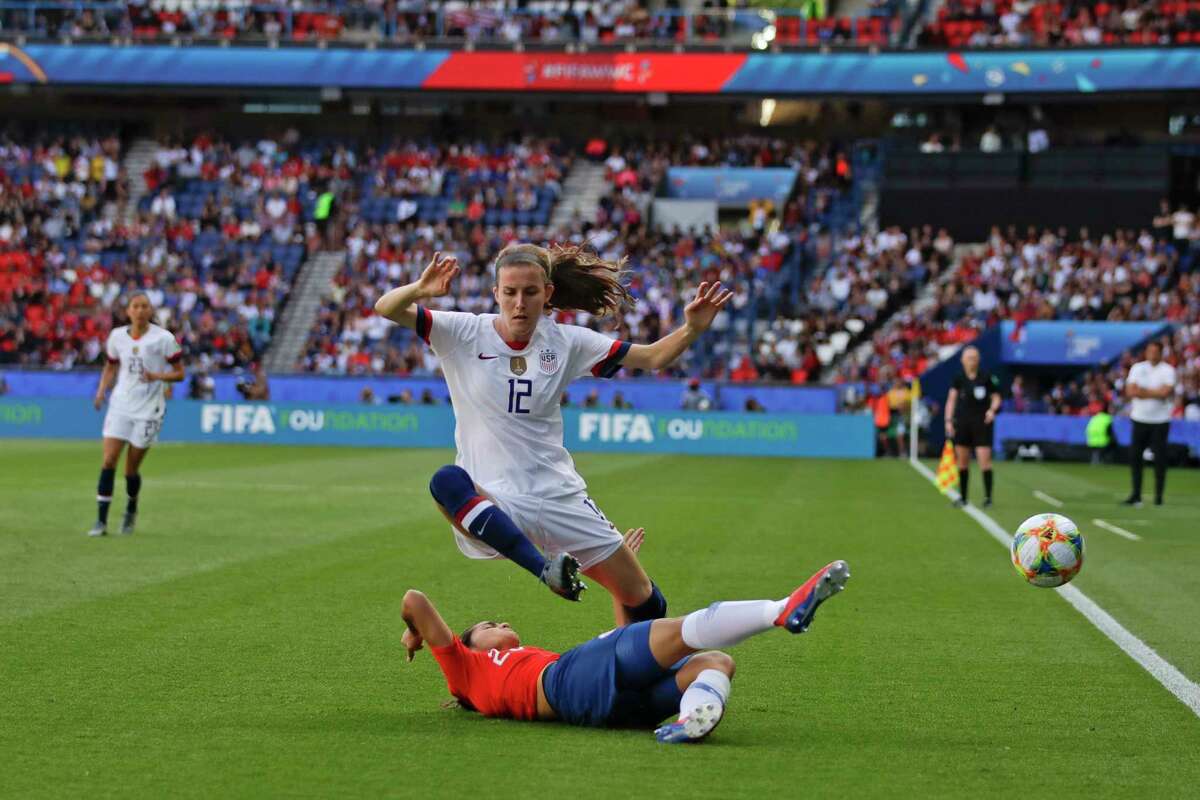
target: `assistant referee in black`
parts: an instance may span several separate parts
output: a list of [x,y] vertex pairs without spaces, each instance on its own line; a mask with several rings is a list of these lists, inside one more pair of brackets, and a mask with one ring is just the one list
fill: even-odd
[[994,421],[1002,402],[998,379],[989,372],[980,370],[980,355],[977,348],[969,346],[962,352],[961,361],[964,370],[956,377],[948,394],[945,412],[945,433],[947,438],[953,440],[960,482],[960,497],[954,504],[960,507],[968,503],[969,477],[969,462],[972,450],[981,469],[985,494],[984,507],[992,506],[993,486],[992,458]]

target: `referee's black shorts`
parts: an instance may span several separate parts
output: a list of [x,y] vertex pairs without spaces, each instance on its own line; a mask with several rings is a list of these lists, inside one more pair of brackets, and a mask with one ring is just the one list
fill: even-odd
[[962,418],[955,420],[953,441],[955,445],[972,448],[981,447],[993,448],[993,439],[994,424],[986,423],[983,416],[978,417]]

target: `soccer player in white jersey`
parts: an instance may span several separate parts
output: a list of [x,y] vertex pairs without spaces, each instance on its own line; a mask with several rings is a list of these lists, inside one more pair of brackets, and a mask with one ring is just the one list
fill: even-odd
[[496,259],[494,294],[500,314],[477,314],[429,310],[418,302],[446,295],[459,271],[455,257],[437,254],[416,282],[391,290],[375,303],[378,314],[414,330],[438,355],[456,417],[457,464],[440,468],[429,484],[436,503],[454,525],[458,547],[469,558],[509,558],[566,598],[576,601],[584,588],[578,570],[607,588],[613,597],[618,625],[666,616],[666,600],[590,496],[563,444],[563,426],[559,398],[568,383],[583,376],[611,377],[622,367],[654,371],[671,365],[711,324],[732,293],[703,282],[685,310],[685,324],[651,345],[629,344],[579,326],[559,324],[544,313],[551,309],[584,311],[600,316],[616,311],[631,299],[621,280],[621,267],[575,247],[542,248],[528,243],[506,246]]
[[184,380],[181,348],[170,331],[152,323],[153,309],[147,295],[138,292],[129,298],[126,310],[131,323],[112,329],[105,346],[107,359],[94,400],[95,409],[100,410],[108,396],[109,406],[103,424],[103,457],[97,493],[98,517],[88,536],[104,536],[107,532],[107,519],[114,488],[116,466],[123,449],[128,445],[125,466],[127,504],[120,532],[132,535],[135,527],[141,481],[139,468],[149,449],[157,438],[165,413],[164,391],[167,383]]

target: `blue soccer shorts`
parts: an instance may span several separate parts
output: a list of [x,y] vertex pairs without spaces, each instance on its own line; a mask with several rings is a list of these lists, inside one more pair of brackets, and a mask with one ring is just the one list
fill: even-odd
[[566,652],[543,673],[543,686],[547,700],[562,721],[579,726],[645,728],[655,726],[667,717],[677,713],[681,695],[674,677],[686,662],[686,658],[668,667],[661,667],[654,658],[649,645],[651,621],[644,621],[612,630]]

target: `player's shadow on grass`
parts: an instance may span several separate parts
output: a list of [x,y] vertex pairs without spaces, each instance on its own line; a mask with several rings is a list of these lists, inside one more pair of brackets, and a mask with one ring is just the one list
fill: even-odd
[[[599,737],[615,742],[648,741],[654,745],[653,730],[638,728],[585,728],[550,722],[525,722],[489,718],[458,708],[433,708],[403,711],[383,709],[341,709],[306,714],[275,722],[265,722],[262,727],[279,732],[297,733],[310,732],[343,732],[355,734],[413,736],[465,733],[542,739],[549,732],[565,741],[579,741]],[[705,742],[705,747],[737,745],[734,741],[723,742],[721,737]]]

